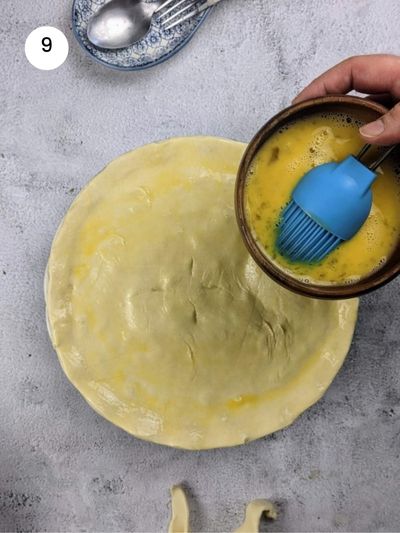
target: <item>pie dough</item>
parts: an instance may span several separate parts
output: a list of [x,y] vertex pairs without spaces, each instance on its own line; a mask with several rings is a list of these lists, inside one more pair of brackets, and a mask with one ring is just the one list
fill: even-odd
[[[168,533],[190,533],[189,518],[190,520],[190,513],[186,495],[182,487],[178,485],[171,488],[171,501],[172,515],[168,530]],[[276,520],[278,515],[277,510],[273,503],[265,499],[258,499],[252,501],[246,506],[245,519],[243,523],[234,533],[258,533],[260,521],[264,513],[269,519]]]
[[278,514],[276,509],[272,502],[268,500],[262,499],[254,500],[247,505],[245,515],[245,519],[243,523],[234,533],[258,533],[259,529],[259,525],[262,515],[265,514],[269,519],[276,520]]
[[168,533],[190,533],[189,520],[190,513],[186,495],[184,491],[181,486],[178,485],[171,488],[171,506],[172,514],[170,524],[169,523]]
[[342,364],[350,345],[357,314],[357,301],[319,301],[298,296],[275,284],[256,266],[244,247],[236,224],[234,210],[234,182],[245,144],[217,138],[193,137],[173,139],[139,148],[118,158],[91,181],[72,204],[54,239],[46,279],[47,316],[50,335],[65,373],[93,408],[104,417],[137,437],[172,446],[193,449],[211,448],[241,444],[283,428],[322,396]]

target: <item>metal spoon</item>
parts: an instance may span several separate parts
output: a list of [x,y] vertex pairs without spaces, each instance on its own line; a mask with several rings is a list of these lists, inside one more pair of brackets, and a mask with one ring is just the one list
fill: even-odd
[[142,0],[112,0],[101,7],[88,23],[87,34],[89,41],[97,47],[108,49],[115,49],[124,48],[129,46],[143,38],[150,29],[152,17],[161,3],[160,0],[150,3],[146,3]]

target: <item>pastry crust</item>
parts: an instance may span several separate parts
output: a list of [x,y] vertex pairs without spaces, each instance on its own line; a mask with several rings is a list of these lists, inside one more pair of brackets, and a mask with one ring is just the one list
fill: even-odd
[[190,513],[186,495],[182,487],[178,485],[171,487],[171,518],[168,530],[168,533],[190,533],[190,527],[189,523]]
[[[179,485],[171,487],[171,519],[169,524],[168,533],[190,533],[190,512],[186,495],[184,489]],[[246,507],[244,523],[233,533],[258,533],[261,518],[264,514],[269,519],[276,520],[278,513],[276,507],[271,501],[264,499],[258,499],[250,502]]]
[[350,345],[357,314],[357,301],[317,301],[293,294],[278,286],[262,273],[245,250],[235,220],[233,204],[234,181],[245,144],[217,138],[193,137],[174,139],[142,147],[118,158],[93,179],[72,204],[54,239],[47,270],[46,293],[48,324],[51,338],[65,373],[93,408],[107,419],[137,437],[176,447],[199,449],[238,445],[285,427],[324,393],[342,364]]
[[265,514],[267,518],[275,521],[278,515],[276,508],[274,504],[268,500],[264,499],[258,499],[252,501],[247,505],[245,515],[245,519],[243,523],[234,533],[258,533],[261,517]]

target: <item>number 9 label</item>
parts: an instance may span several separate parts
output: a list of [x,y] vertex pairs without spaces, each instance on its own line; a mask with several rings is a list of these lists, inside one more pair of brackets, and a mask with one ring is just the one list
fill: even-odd
[[29,62],[38,69],[43,70],[54,70],[63,64],[68,56],[69,48],[68,42],[64,34],[56,28],[49,26],[44,26],[34,29],[29,35],[25,43],[25,54]]

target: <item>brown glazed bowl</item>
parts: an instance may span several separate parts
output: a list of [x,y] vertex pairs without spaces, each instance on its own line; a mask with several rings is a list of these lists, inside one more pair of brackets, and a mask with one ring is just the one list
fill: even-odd
[[358,281],[351,284],[333,285],[320,285],[302,282],[281,269],[266,256],[257,243],[246,220],[245,205],[245,187],[248,174],[251,164],[258,151],[269,138],[279,129],[288,122],[315,112],[329,112],[348,113],[365,123],[376,119],[388,110],[383,106],[370,100],[352,96],[327,96],[309,100],[284,109],[265,124],[250,142],[243,156],[238,172],[235,191],[235,206],[238,225],[248,251],[259,266],[269,277],[289,290],[305,296],[323,299],[340,299],[356,297],[377,289],[395,278],[400,273],[400,239],[394,251],[383,267]]

